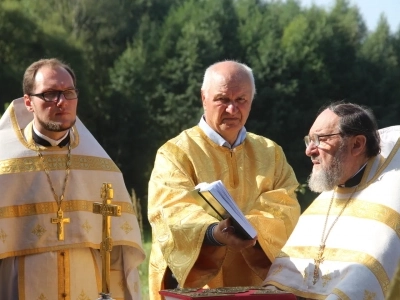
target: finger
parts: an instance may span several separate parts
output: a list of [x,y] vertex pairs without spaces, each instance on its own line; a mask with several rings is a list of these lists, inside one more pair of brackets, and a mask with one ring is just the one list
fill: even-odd
[[226,233],[230,234],[228,233],[234,234],[235,232],[235,228],[232,226],[228,226],[222,229],[223,234],[224,233]]

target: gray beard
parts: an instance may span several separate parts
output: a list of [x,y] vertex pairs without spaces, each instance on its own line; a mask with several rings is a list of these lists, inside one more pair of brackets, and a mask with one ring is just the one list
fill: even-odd
[[333,190],[335,186],[339,184],[340,179],[343,174],[344,167],[342,162],[342,158],[346,149],[343,143],[336,153],[330,166],[317,171],[313,169],[313,170],[308,180],[308,185],[311,191],[319,193],[326,191]]

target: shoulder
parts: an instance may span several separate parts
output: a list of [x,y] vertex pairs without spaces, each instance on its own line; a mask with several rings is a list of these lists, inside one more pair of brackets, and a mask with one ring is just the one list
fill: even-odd
[[200,140],[204,139],[204,135],[201,130],[198,126],[194,126],[194,127],[187,129],[183,131],[178,135],[172,138],[167,141],[158,149],[157,154],[169,155],[178,156],[185,156],[189,148],[193,147],[193,145],[198,144]]
[[250,144],[256,146],[260,147],[264,147],[271,150],[275,150],[281,151],[281,147],[274,141],[266,137],[249,132],[247,132],[247,135],[245,141]]
[[190,141],[199,137],[200,135],[201,137],[203,132],[198,125],[197,127],[197,125],[183,131],[178,135],[166,142],[167,145],[169,143],[178,144]]
[[207,136],[200,128],[201,127],[197,126],[192,127],[181,132],[180,134],[164,143],[159,149],[159,151],[171,148],[176,149],[178,148],[185,152],[189,151],[191,149],[196,145],[202,147],[206,144],[212,144],[210,139]]

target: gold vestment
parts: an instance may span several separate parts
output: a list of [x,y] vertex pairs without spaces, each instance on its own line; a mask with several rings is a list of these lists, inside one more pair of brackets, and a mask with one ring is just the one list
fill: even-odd
[[[149,270],[149,287],[151,299],[161,299],[157,292],[164,288],[163,277],[168,266],[182,287],[210,287],[260,285],[267,274],[270,264],[279,253],[292,231],[299,217],[300,209],[295,193],[298,184],[292,169],[289,165],[281,148],[269,139],[248,132],[243,143],[233,149],[220,146],[211,141],[199,127],[196,126],[185,131],[162,146],[156,155],[155,164],[149,184],[149,200],[148,215],[152,228],[153,242]],[[239,253],[234,253],[226,247],[204,246],[203,241],[207,227],[218,220],[207,214],[189,194],[199,182],[210,182],[221,179],[239,207],[258,233],[258,241],[262,249],[255,247],[249,248]]]
[[392,280],[391,283],[389,292],[386,298],[386,300],[396,300],[400,299],[400,261],[399,261],[395,275]]
[[[78,118],[71,132],[71,161],[70,174],[61,208],[65,217],[71,220],[63,226],[65,240],[58,240],[57,225],[50,221],[57,216],[57,205],[32,138],[32,123],[33,115],[26,110],[22,97],[12,102],[0,120],[0,183],[2,195],[0,203],[0,290],[1,299],[64,299],[97,299],[101,290],[101,265],[99,249],[102,238],[102,216],[92,212],[94,202],[101,202],[100,191],[103,182],[112,183],[114,190],[114,203],[122,206],[122,216],[112,219],[112,235],[114,246],[112,252],[111,291],[113,299],[140,299],[139,279],[137,267],[144,258],[139,227],[134,209],[119,169]],[[60,195],[66,172],[67,147],[40,147],[55,191]]]

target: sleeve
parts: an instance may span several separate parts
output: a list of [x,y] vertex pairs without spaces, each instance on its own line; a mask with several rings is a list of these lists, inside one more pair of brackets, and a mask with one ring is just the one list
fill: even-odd
[[[110,276],[111,290],[115,290],[121,287],[124,291],[124,299],[127,300],[140,299],[141,295],[140,284],[140,279],[139,274],[138,267],[144,258],[144,254],[139,249],[131,247],[125,246],[113,246],[110,257]],[[117,283],[119,286],[112,286]]]
[[261,278],[265,278],[270,265],[277,256],[288,239],[298,221],[300,214],[300,206],[297,200],[295,191],[298,186],[298,182],[292,168],[288,163],[284,154],[281,148],[275,144],[275,151],[269,163],[272,167],[268,172],[272,173],[265,178],[271,177],[275,180],[262,183],[261,192],[254,205],[246,216],[257,232],[259,246],[264,251],[257,251],[257,247],[250,248],[243,251],[243,255],[249,265]]
[[[222,263],[221,259],[226,251],[225,247],[215,251],[212,247],[202,247],[206,231],[209,225],[219,221],[213,217],[207,214],[196,202],[190,194],[195,185],[195,172],[187,155],[175,144],[167,143],[156,152],[155,165],[149,183],[148,214],[149,221],[152,227],[153,245],[157,250],[151,252],[163,256],[157,257],[151,256],[150,264],[161,265],[165,262],[171,270],[181,286],[202,286],[211,278],[216,275]],[[201,251],[208,256],[209,260],[205,276],[200,276],[200,281],[187,283],[186,280]]]
[[387,295],[387,300],[391,300],[400,299],[400,261],[399,261],[396,272],[395,272],[394,276],[391,281],[388,294]]

